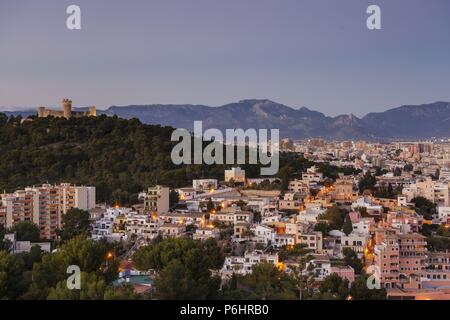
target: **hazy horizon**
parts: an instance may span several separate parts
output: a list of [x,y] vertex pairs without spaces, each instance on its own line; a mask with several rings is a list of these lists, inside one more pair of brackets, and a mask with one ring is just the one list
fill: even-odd
[[[309,0],[261,0],[256,3],[250,0],[134,1],[45,0],[37,2],[0,0],[0,105],[2,110],[25,106],[29,109],[42,105],[58,109],[63,96],[72,99],[75,107],[94,105],[101,110],[113,105],[172,104],[196,104],[219,106],[245,99],[268,99],[295,108],[306,107],[330,116],[352,113],[360,117],[370,112],[380,112],[403,105],[417,105],[450,100],[450,40],[450,21],[447,16],[450,9],[450,0],[422,0],[345,0],[341,1]],[[65,27],[66,9],[69,4],[78,4],[82,11],[82,31],[69,30]],[[366,28],[366,9],[369,4],[378,4],[382,11],[382,30],[371,31]]]

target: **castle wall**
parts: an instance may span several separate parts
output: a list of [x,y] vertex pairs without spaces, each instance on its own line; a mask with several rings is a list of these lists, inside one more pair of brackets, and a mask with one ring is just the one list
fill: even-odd
[[54,110],[43,107],[38,107],[37,112],[38,112],[38,116],[39,118],[52,116],[58,118],[64,117],[64,118],[68,119],[72,117],[97,116],[96,115],[96,107],[94,106],[89,107],[88,111],[78,112],[79,111],[76,112],[72,111],[72,101],[68,99],[63,99],[62,102],[62,109],[61,111],[57,110]]

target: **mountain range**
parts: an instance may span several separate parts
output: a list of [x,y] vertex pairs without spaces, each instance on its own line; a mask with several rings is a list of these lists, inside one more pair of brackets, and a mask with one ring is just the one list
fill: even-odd
[[[334,117],[327,116],[320,112],[314,111],[304,107],[297,109],[265,99],[249,99],[216,107],[212,107],[204,105],[164,105],[160,104],[146,105],[112,106],[105,110],[98,110],[98,114],[115,115],[122,118],[138,118],[142,122],[148,124],[157,124],[192,130],[194,120],[203,120],[203,129],[212,128],[223,130],[230,128],[280,129],[280,136],[295,139],[319,137],[338,140],[349,139],[381,140],[400,139],[423,139],[435,137],[450,137],[450,102],[438,102],[420,105],[405,105],[382,112],[370,113],[361,118],[351,115],[341,115]],[[27,110],[4,112],[8,115],[17,115],[28,116],[36,113],[35,111]]]

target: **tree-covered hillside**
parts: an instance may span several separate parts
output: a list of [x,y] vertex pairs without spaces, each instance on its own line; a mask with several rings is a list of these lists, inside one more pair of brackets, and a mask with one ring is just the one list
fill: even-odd
[[[102,116],[98,117],[71,119],[40,118],[21,123],[20,118],[8,118],[0,113],[0,190],[13,191],[17,188],[44,183],[57,183],[65,181],[77,184],[97,186],[97,199],[101,201],[116,202],[130,202],[144,188],[157,183],[175,186],[187,185],[193,177],[202,176],[202,167],[176,166],[172,164],[170,153],[174,144],[170,139],[173,128],[141,124],[137,119],[126,120],[115,117]],[[208,167],[208,173],[214,172],[214,167]],[[220,174],[218,169],[214,174]]]
[[[176,143],[170,141],[173,128],[154,125],[144,125],[138,119],[125,120],[115,116],[111,117],[106,116],[65,119],[59,118],[35,118],[31,121],[21,121],[20,117],[10,117],[0,114],[0,190],[10,192],[23,187],[37,184],[66,182],[97,186],[97,201],[118,202],[125,204],[135,201],[139,192],[156,183],[176,187],[190,185],[195,178],[212,178],[223,179],[225,165],[220,165],[173,165],[170,156],[172,148]],[[250,176],[256,176],[260,173],[258,166],[244,166]]]

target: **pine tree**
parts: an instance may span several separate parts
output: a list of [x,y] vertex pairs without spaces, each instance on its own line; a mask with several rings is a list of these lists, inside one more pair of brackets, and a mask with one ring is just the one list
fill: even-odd
[[351,220],[349,215],[347,215],[345,219],[343,227],[343,231],[346,235],[350,234],[353,230],[353,228]]

